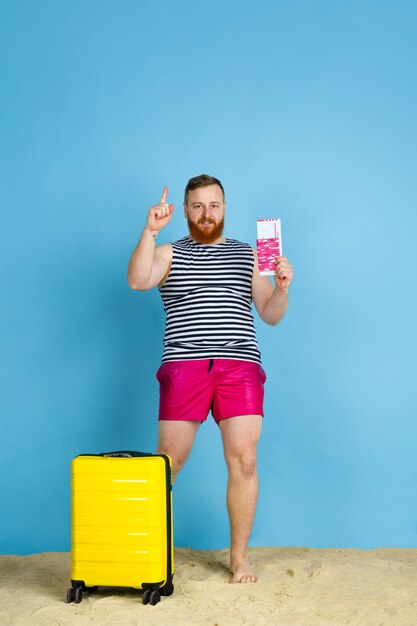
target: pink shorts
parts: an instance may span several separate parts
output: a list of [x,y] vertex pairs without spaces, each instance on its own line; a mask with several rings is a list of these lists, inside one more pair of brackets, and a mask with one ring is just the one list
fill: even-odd
[[254,362],[226,359],[207,359],[201,360],[172,361],[163,363],[157,372],[156,376],[160,384],[159,420],[183,420],[206,421],[210,409],[216,422],[231,417],[243,415],[264,415],[263,410],[264,385],[266,378],[265,372],[260,364]]

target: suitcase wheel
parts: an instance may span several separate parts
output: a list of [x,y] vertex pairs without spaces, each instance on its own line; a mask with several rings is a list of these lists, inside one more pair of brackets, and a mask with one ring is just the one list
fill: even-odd
[[157,590],[155,590],[151,592],[149,602],[151,605],[155,605],[160,602],[161,598],[161,595],[159,591]]
[[76,602],[74,603],[79,603],[82,601],[83,597],[83,589],[82,587],[78,587],[74,588],[72,587],[68,589],[67,594],[67,602],[69,603]]
[[75,597],[74,599],[75,603],[79,603],[82,601],[83,597],[83,591],[82,587],[77,587],[75,590]]
[[72,587],[67,590],[67,603],[71,603],[74,601],[75,597],[75,591]]
[[146,589],[143,594],[143,604],[149,604],[154,606],[155,605],[160,602],[161,598],[160,590],[156,590]]

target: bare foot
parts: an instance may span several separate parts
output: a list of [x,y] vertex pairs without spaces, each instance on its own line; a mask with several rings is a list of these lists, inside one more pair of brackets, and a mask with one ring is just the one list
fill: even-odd
[[247,559],[242,560],[230,565],[230,570],[232,574],[232,579],[228,582],[233,583],[252,583],[257,582],[258,578],[254,573]]

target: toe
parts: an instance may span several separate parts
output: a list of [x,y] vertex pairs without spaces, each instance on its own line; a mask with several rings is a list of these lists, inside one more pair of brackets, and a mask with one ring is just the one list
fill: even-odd
[[244,583],[242,584],[250,583],[254,583],[258,580],[257,576],[248,574],[250,575],[236,575],[231,578],[230,583]]

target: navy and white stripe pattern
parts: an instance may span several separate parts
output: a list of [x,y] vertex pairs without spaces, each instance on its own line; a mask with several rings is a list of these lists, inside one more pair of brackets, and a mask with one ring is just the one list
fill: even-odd
[[162,362],[181,360],[216,358],[236,359],[261,363],[253,319],[251,290],[254,261],[253,252],[250,245],[233,239],[226,239],[225,243],[212,245],[200,244],[185,236],[172,244],[173,254],[171,269],[168,278],[160,290],[167,316],[166,321]]

